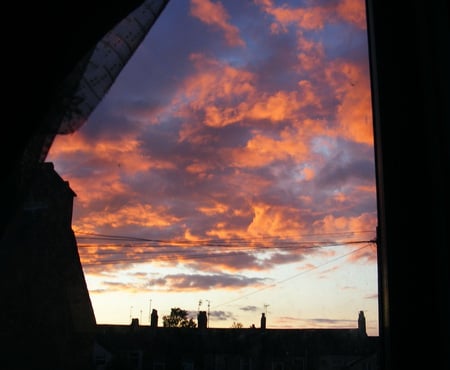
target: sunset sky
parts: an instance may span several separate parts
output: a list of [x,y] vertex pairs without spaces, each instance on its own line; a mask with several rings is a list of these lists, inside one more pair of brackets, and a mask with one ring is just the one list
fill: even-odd
[[159,326],[172,307],[186,309],[196,321],[197,310],[210,311],[209,327],[231,327],[234,322],[259,326],[261,313],[266,312],[268,328],[356,328],[359,310],[365,311],[368,335],[378,335],[378,298],[375,236],[377,219],[369,66],[364,0],[322,0],[286,1],[264,0],[171,0],[107,94],[82,127],[73,134],[58,135],[46,159],[75,192],[73,227],[97,323],[129,324],[133,316],[148,326],[150,309],[158,309]]

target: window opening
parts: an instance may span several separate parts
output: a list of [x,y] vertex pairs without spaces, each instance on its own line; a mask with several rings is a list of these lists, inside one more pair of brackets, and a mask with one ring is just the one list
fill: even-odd
[[193,318],[207,309],[209,327],[230,327],[237,322],[246,328],[256,325],[264,312],[267,328],[346,328],[358,326],[358,312],[364,311],[368,335],[378,335],[376,232],[376,205],[369,69],[364,1],[320,2],[295,2],[261,1],[233,3],[194,0],[168,3],[165,10],[103,98],[89,115],[88,122],[70,135],[57,135],[47,158],[77,194],[72,223],[98,323],[130,323],[130,318],[141,317],[140,324],[150,324],[152,308],[167,316],[173,306],[188,310]]

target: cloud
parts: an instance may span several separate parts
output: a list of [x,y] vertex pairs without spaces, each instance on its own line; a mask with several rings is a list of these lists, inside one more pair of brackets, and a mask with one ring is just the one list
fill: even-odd
[[[326,23],[331,22],[346,21],[362,29],[366,29],[365,14],[365,4],[363,0],[324,1],[306,2],[304,6],[294,7],[285,3],[280,6],[276,6],[272,0],[254,0],[254,2],[262,8],[266,13],[271,15],[275,21],[272,25],[272,31],[276,33],[279,32],[287,32],[287,26],[294,25],[298,28],[305,30],[315,30],[322,29]],[[307,4],[314,4],[314,7]]]
[[265,279],[248,277],[241,275],[215,274],[202,275],[200,274],[171,274],[158,279],[150,279],[148,283],[148,288],[158,290],[162,290],[174,292],[179,290],[184,292],[191,291],[197,291],[215,289],[233,289],[247,287],[257,287],[264,284]]
[[218,310],[211,310],[209,316],[211,320],[214,320],[214,322],[221,321],[235,321],[236,319],[235,315],[231,312],[224,311]]
[[276,320],[271,322],[271,327],[280,327],[284,328],[288,327],[295,328],[342,328],[357,327],[357,318],[351,319],[342,319],[320,318],[322,317],[314,318],[306,318],[291,316],[283,316],[276,318]]
[[243,306],[245,307],[240,307],[240,310],[244,311],[255,312],[259,311],[260,308],[256,306]]
[[365,13],[365,0],[343,0],[338,2],[337,3],[337,13],[344,21],[348,21],[356,26],[361,29],[366,29],[367,25]]
[[207,0],[191,0],[191,15],[197,18],[203,22],[216,28],[222,31],[228,44],[232,46],[245,46],[245,42],[239,37],[239,29],[228,22],[230,16],[220,1],[214,2]]
[[348,258],[349,262],[354,263],[372,264],[376,264],[377,260],[377,249],[376,244],[377,243],[373,242],[368,245],[368,248],[365,248],[361,249],[355,253],[351,254]]
[[340,125],[340,132],[343,137],[356,142],[363,143],[367,145],[373,145],[373,141],[371,99],[371,94],[369,74],[367,66],[347,61],[337,61],[329,64],[326,70],[327,82],[332,86],[339,101],[337,108],[337,118]]

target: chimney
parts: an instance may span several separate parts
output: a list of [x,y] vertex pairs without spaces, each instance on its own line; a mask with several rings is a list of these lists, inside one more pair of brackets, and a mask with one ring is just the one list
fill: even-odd
[[363,310],[359,311],[358,323],[358,327],[360,334],[364,335],[368,335],[366,333],[366,321]]
[[266,329],[266,320],[265,313],[262,313],[261,318],[261,329]]
[[158,314],[156,309],[152,309],[151,317],[151,321],[150,325],[152,328],[156,328],[158,325]]
[[132,318],[131,324],[130,326],[132,331],[138,330],[137,329],[139,326],[139,319],[137,318]]
[[207,316],[206,311],[199,311],[197,319],[198,321],[198,328],[201,329],[206,329],[207,327]]

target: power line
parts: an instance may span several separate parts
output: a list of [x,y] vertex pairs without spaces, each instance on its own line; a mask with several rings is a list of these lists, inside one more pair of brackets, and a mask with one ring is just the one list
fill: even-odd
[[[235,247],[226,247],[227,251],[214,249],[205,250],[201,247],[201,251],[192,247],[188,249],[174,250],[153,250],[141,251],[130,257],[121,257],[123,249],[133,248],[130,246],[126,247],[106,245],[106,248],[115,248],[102,252],[100,257],[105,256],[109,257],[93,263],[83,263],[84,266],[89,266],[105,264],[111,264],[131,262],[139,262],[141,263],[149,261],[136,260],[139,258],[153,259],[157,258],[162,261],[167,261],[181,259],[221,258],[241,256],[253,253],[270,252],[275,250],[286,251],[291,251],[300,249],[309,250],[321,248],[329,248],[346,245],[357,244],[373,243],[373,240],[365,240],[361,241],[350,241],[311,245],[273,246],[255,246],[250,248],[245,246]],[[81,245],[80,248],[92,247],[97,249],[102,247],[94,246],[85,246]],[[92,256],[92,254],[87,253],[86,256]],[[139,245],[134,248],[141,248]],[[113,257],[118,255],[118,259]],[[81,258],[84,254],[80,253]]]
[[[298,242],[295,239],[292,241],[292,235],[284,235],[285,239],[278,236],[265,236],[246,238],[209,239],[190,240],[176,239],[157,239],[123,235],[99,234],[97,233],[77,231],[76,234],[77,240],[101,240],[105,241],[112,240],[110,241],[148,242],[163,245],[167,244],[170,245],[208,245],[212,244],[213,246],[232,243],[254,243],[258,241],[276,240],[280,242]],[[321,237],[333,235],[335,236],[342,235],[369,233],[373,233],[373,230],[364,230],[360,231],[351,231],[331,233],[313,234],[305,234],[301,236],[302,239],[306,239],[310,237]],[[294,235],[295,238],[300,238],[296,235]]]
[[[373,231],[350,231],[350,232],[315,234],[310,234],[298,236],[268,236],[241,238],[211,239],[195,240],[166,239],[156,239],[128,236],[91,233],[81,232],[77,232],[77,240],[81,241],[108,242],[123,242],[120,244],[113,244],[109,243],[103,244],[99,243],[91,244],[78,244],[82,248],[118,247],[127,248],[146,248],[181,247],[186,246],[205,247],[217,247],[238,248],[245,246],[252,248],[271,248],[292,247],[297,248],[302,245],[308,247],[320,245],[339,244],[351,244],[355,242],[360,243],[362,240],[330,240],[330,238],[324,239],[324,237],[332,235],[336,237],[340,235],[351,235],[363,233],[373,233]],[[320,237],[320,240],[308,239],[312,237]]]
[[312,271],[329,264],[334,262],[359,251],[369,246],[374,242],[368,242],[366,245],[350,252],[344,254],[318,265],[294,275],[288,277],[284,279],[269,285],[240,296],[231,300],[222,303],[214,307],[224,306],[222,305],[227,305],[236,301],[243,299],[267,289],[273,288],[285,282],[306,274]]

